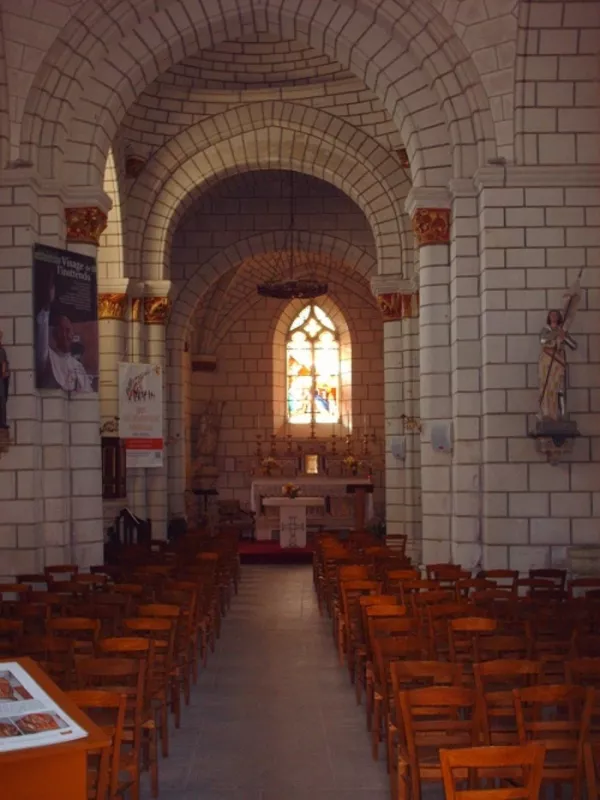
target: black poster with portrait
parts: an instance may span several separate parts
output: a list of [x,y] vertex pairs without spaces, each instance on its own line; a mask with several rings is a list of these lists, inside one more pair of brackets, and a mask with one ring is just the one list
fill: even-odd
[[95,258],[68,251],[38,244],[34,246],[33,259],[34,335],[36,389],[62,389],[68,392],[98,392],[99,340],[97,302],[97,267]]

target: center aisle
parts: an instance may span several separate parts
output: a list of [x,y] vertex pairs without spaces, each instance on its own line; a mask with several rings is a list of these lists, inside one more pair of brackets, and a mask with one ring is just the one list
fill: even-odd
[[173,732],[171,756],[161,762],[161,800],[382,800],[390,796],[384,761],[372,762],[363,706],[357,707],[346,669],[338,665],[329,619],[319,617],[310,566],[244,566],[239,592],[223,625],[222,636],[192,695],[192,705],[184,711],[181,730]]

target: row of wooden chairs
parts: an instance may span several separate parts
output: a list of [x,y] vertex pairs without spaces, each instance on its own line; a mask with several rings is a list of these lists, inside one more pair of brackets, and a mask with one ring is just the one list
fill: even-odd
[[240,576],[236,537],[225,534],[214,539],[189,535],[174,548],[161,547],[156,554],[139,547],[124,555],[123,565],[97,565],[88,577],[69,564],[56,572],[17,577],[16,583],[0,585],[0,651],[4,655],[29,655],[34,657],[83,710],[112,737],[111,751],[93,754],[89,763],[90,797],[94,800],[139,799],[141,771],[148,770],[153,797],[159,794],[159,750],[165,758],[169,753],[169,715],[173,715],[176,728],[181,724],[182,700],[189,704],[191,685],[197,680],[199,663],[206,664],[209,650],[213,650],[233,593],[237,592]]
[[[317,545],[314,562],[314,580],[321,611],[327,610],[332,618],[334,639],[341,661],[347,664],[359,703],[366,693],[367,724],[375,759],[381,740],[385,739],[392,798],[420,798],[422,783],[443,780],[448,797],[454,796],[458,776],[473,784],[473,770],[478,767],[488,786],[500,784],[507,797],[537,797],[540,781],[572,784],[575,798],[581,795],[585,762],[589,797],[597,799],[595,768],[596,742],[600,737],[600,708],[595,689],[600,683],[600,655],[598,581],[567,581],[565,575],[549,571],[523,578],[504,570],[473,576],[456,565],[429,565],[423,574],[400,556],[360,534],[344,542],[326,534]],[[534,759],[538,778],[522,782],[523,794],[505,784],[517,764],[528,767],[523,774],[531,778]],[[531,751],[531,738],[537,740],[537,756]]]

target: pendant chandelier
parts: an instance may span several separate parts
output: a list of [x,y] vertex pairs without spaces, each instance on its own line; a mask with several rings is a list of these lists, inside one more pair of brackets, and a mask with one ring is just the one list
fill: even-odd
[[[290,191],[290,218],[289,227],[285,237],[284,246],[279,252],[279,258],[275,268],[282,277],[288,265],[289,269],[289,279],[280,279],[261,283],[257,285],[257,293],[262,296],[279,299],[314,299],[327,293],[329,284],[312,278],[294,279],[294,171],[289,171]],[[287,256],[289,259],[288,264],[285,263]]]

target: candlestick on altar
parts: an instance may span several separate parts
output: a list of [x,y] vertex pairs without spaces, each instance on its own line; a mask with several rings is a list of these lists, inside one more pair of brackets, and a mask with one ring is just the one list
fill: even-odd
[[291,434],[287,434],[287,454],[291,454],[292,452],[292,438]]
[[270,439],[271,437],[270,450],[270,455],[275,456],[277,452],[277,438],[275,433],[272,433]]
[[365,429],[365,431],[362,438],[362,454],[365,455],[369,455],[369,451],[368,442],[369,438],[368,434]]
[[332,441],[332,445],[331,452],[334,456],[335,455],[337,454],[337,437],[335,433],[331,436]]
[[310,422],[311,429],[310,438],[314,440],[316,438],[315,427],[315,419],[313,415],[311,418],[311,424]]
[[346,436],[346,450],[347,454],[352,454],[352,437],[349,433]]
[[256,454],[258,457],[262,457],[262,438],[260,434],[257,434],[256,437],[257,441],[256,450]]

